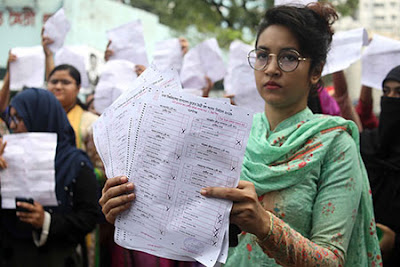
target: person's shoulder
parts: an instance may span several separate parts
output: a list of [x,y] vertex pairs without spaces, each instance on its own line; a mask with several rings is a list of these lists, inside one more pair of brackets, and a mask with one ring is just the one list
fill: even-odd
[[82,120],[82,123],[88,126],[92,125],[99,117],[99,116],[93,113],[88,111],[84,111],[82,115],[81,122]]

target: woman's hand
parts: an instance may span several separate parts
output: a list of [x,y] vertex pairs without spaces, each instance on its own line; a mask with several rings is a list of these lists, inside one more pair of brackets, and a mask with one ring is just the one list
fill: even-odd
[[135,198],[135,194],[132,192],[134,189],[134,183],[128,183],[127,177],[123,176],[118,176],[107,180],[102,190],[102,195],[99,202],[102,207],[102,211],[106,218],[109,223],[114,224],[116,217],[121,213],[126,210],[131,206],[132,202]]
[[104,55],[104,60],[107,62],[114,53],[114,51],[109,48],[111,44],[111,40],[110,40],[107,45]]
[[135,65],[135,71],[138,77],[139,76],[146,70],[146,67],[143,65]]
[[270,227],[270,222],[269,213],[265,211],[265,210],[259,202],[253,183],[245,181],[240,181],[237,188],[225,188],[215,187],[203,188],[200,193],[204,196],[225,199],[233,201],[233,205],[230,217],[230,222],[237,225],[242,230],[254,234],[261,240],[262,240],[268,235]]
[[41,229],[43,225],[44,219],[44,211],[43,207],[39,202],[35,201],[34,200],[34,204],[32,204],[25,202],[18,202],[16,203],[18,207],[24,208],[29,211],[27,212],[17,212],[16,214],[19,219],[23,222],[31,224],[34,228],[39,229]]
[[10,63],[15,62],[17,60],[17,56],[11,53],[11,51],[10,49],[8,58],[7,62],[7,66],[6,68],[8,72],[9,70]]
[[43,50],[45,54],[46,57],[53,56],[53,52],[49,49],[48,45],[49,45],[55,42],[50,38],[46,36],[44,36],[44,28],[42,28],[41,36],[42,40],[41,42],[42,44]]
[[388,227],[384,225],[378,223],[377,222],[376,227],[378,227],[382,230],[383,234],[383,236],[381,240],[380,241],[380,246],[382,254],[382,257],[385,259],[390,258],[391,255],[394,247],[395,245],[395,239],[396,233]]
[[0,169],[4,169],[8,166],[6,161],[3,156],[4,150],[7,144],[7,142],[4,142],[3,144],[3,140],[1,136],[0,139]]

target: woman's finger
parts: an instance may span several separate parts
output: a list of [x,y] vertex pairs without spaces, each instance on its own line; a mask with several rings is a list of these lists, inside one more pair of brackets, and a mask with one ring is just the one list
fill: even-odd
[[116,217],[124,211],[128,209],[132,204],[132,202],[131,201],[122,205],[116,206],[118,207],[113,208],[106,213],[105,212],[105,216],[107,220],[107,221],[113,224],[114,224]]
[[114,198],[130,193],[134,190],[134,186],[133,183],[127,183],[125,184],[117,185],[108,189],[107,191],[104,191],[99,201],[99,203],[102,207],[103,206],[109,201]]
[[116,177],[115,177],[107,179],[103,187],[102,191],[102,195],[104,195],[109,189],[118,185],[120,185],[128,182],[128,180],[126,176],[118,176]]
[[135,198],[135,194],[133,193],[129,193],[131,194],[126,194],[110,199],[102,205],[102,210],[105,215],[107,215],[112,209],[117,208],[126,204],[127,203],[131,203]]
[[5,142],[0,145],[0,155],[3,155],[5,148],[7,144],[6,140]]

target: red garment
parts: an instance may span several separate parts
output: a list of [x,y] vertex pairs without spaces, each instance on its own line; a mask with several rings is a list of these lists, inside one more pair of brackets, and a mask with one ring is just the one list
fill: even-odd
[[364,103],[363,103],[360,98],[356,107],[356,111],[358,114],[360,118],[362,125],[364,129],[372,129],[377,128],[379,124],[379,120],[378,119],[375,115],[372,110],[373,110],[372,105],[368,105]]

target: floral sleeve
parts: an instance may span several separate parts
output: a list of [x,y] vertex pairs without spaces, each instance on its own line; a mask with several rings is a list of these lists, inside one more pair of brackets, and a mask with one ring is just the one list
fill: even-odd
[[360,201],[362,188],[362,180],[359,163],[359,159],[355,143],[353,142],[348,134],[344,132],[339,132],[332,143],[328,154],[326,155],[321,167],[321,174],[318,183],[318,191],[314,203],[312,215],[312,228],[308,239],[293,229],[286,223],[271,213],[271,225],[270,232],[266,239],[258,242],[260,246],[269,257],[274,258],[277,263],[283,266],[344,266],[347,248],[351,237],[356,216]]

